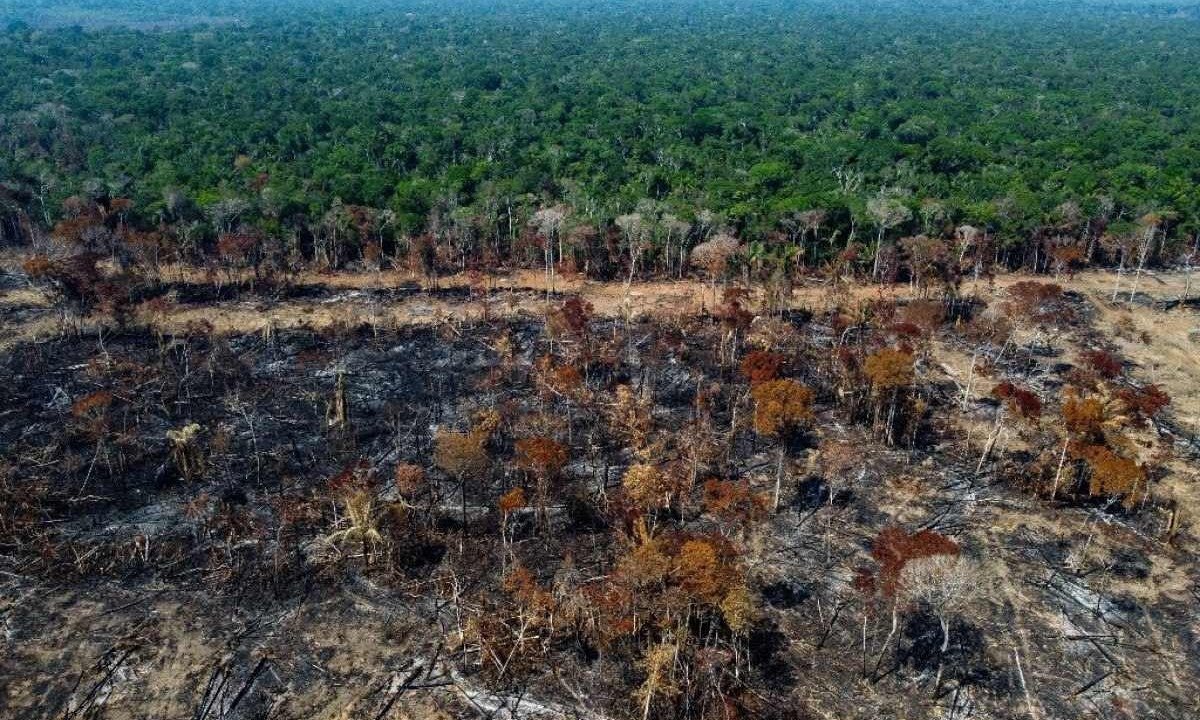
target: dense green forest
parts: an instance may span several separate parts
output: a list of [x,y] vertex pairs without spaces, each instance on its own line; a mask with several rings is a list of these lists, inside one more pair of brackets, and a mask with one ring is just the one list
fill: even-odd
[[822,264],[856,241],[865,252],[917,234],[950,238],[964,224],[980,230],[1004,263],[1046,269],[1049,250],[1075,244],[1086,260],[1118,262],[1136,237],[1158,237],[1151,261],[1172,262],[1194,245],[1200,205],[1200,5],[1184,2],[880,2],[568,2],[564,0],[357,3],[117,2],[16,2],[0,15],[0,227],[7,242],[24,241],[87,207],[123,197],[121,224],[157,232],[203,256],[230,232],[288,244],[305,256],[341,233],[326,261],[355,263],[369,245],[399,252],[424,233],[463,264],[487,254],[491,262],[544,257],[526,249],[531,221],[538,237],[565,236],[568,256],[581,245],[656,247],[677,237],[681,251],[719,231],[798,249],[803,264]]

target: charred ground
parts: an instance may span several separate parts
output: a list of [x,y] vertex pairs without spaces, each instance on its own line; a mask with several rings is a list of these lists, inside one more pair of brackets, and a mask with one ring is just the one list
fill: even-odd
[[[336,322],[221,333],[205,323],[155,323],[152,304],[130,321],[12,342],[0,357],[0,464],[7,692],[0,704],[13,717],[785,717],[1186,717],[1196,711],[1198,574],[1191,520],[1196,440],[1101,321],[1117,309],[1085,294],[1036,282],[944,299],[901,298],[837,287],[784,313],[762,312],[752,294],[731,289],[698,314],[612,317],[573,294],[508,293],[509,314],[488,319],[432,318],[421,324]],[[340,296],[330,289],[265,292],[199,286],[166,287],[174,307],[230,301],[264,307]],[[368,300],[467,301],[474,289],[424,294],[413,287]],[[48,308],[10,302],[5,318],[17,325]]]

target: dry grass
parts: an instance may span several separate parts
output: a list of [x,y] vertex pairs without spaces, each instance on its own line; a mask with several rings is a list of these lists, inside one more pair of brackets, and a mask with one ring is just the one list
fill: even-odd
[[[1137,364],[1137,375],[1141,380],[1160,384],[1172,398],[1172,410],[1176,420],[1183,428],[1200,432],[1200,364],[1196,361],[1200,353],[1200,345],[1188,339],[1189,331],[1200,327],[1200,316],[1193,310],[1182,308],[1165,311],[1125,304],[1111,304],[1109,294],[1087,289],[1085,294],[1097,310],[1096,328],[1112,339],[1123,356]],[[1175,297],[1169,293],[1161,297]]]

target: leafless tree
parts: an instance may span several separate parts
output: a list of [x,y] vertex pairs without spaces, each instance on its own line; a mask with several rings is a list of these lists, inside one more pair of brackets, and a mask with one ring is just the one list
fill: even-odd
[[563,258],[562,235],[562,226],[568,215],[567,208],[561,204],[536,211],[531,218],[531,223],[544,240],[544,259],[548,293],[553,290],[554,282],[554,266],[555,246],[557,243],[557,252],[559,261]]
[[[942,630],[942,642],[940,650],[944,658],[950,643],[950,619],[954,614],[962,611],[981,595],[984,578],[978,564],[960,555],[938,554],[911,560],[902,568],[900,581],[901,593],[908,602],[925,604],[937,617]],[[940,661],[936,687],[940,687],[943,666]]]
[[867,210],[878,231],[874,252],[873,277],[878,279],[880,267],[880,252],[887,231],[909,220],[913,214],[904,201],[905,193],[894,189],[882,188],[877,195],[868,201]]
[[1129,302],[1133,303],[1141,276],[1147,261],[1152,254],[1159,231],[1165,222],[1165,217],[1157,212],[1149,212],[1142,216],[1138,222],[1140,231],[1137,236],[1136,246],[1138,261],[1132,286],[1130,291]]

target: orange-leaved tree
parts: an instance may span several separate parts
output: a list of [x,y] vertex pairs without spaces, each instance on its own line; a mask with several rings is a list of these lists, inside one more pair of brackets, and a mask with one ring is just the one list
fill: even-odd
[[548,503],[550,481],[557,477],[569,459],[569,450],[565,445],[547,437],[538,436],[518,440],[515,445],[516,462],[519,467],[533,475],[535,482],[535,501],[538,520],[544,529],[548,525],[546,510]]
[[792,379],[779,379],[760,383],[751,390],[755,403],[754,428],[757,434],[775,439],[778,445],[776,481],[772,508],[777,511],[780,500],[784,463],[787,446],[793,435],[804,427],[813,417],[812,406],[814,395],[810,388]]
[[1051,491],[1051,500],[1055,498],[1060,484],[1069,448],[1073,442],[1084,446],[1103,443],[1105,419],[1104,404],[1096,397],[1082,397],[1073,389],[1068,389],[1060,410],[1062,420],[1063,442]]
[[608,419],[613,433],[622,441],[628,444],[639,459],[647,459],[653,455],[653,444],[651,438],[653,431],[653,402],[644,391],[636,391],[627,384],[617,386],[613,403],[607,409]]
[[745,528],[749,523],[761,519],[771,501],[764,493],[754,492],[747,483],[734,480],[722,480],[710,477],[703,485],[703,504],[705,512],[721,520],[723,527]]
[[1089,468],[1088,493],[1094,497],[1118,498],[1126,509],[1132,509],[1146,494],[1147,470],[1134,460],[1119,455],[1105,446],[1090,446],[1082,449],[1081,453]]
[[460,537],[460,553],[462,549],[462,539],[467,530],[467,512],[466,495],[468,482],[481,478],[490,469],[491,461],[486,449],[487,434],[479,431],[457,432],[443,430],[438,432],[435,439],[434,464],[441,470],[455,479],[459,487],[462,526]]
[[886,402],[888,409],[885,427],[886,442],[890,445],[894,442],[897,411],[902,392],[912,385],[914,377],[914,361],[912,353],[905,350],[888,347],[881,349],[869,355],[864,362],[864,371],[871,385],[875,403],[874,424],[879,425],[882,408]]
[[501,515],[501,523],[500,527],[502,546],[507,549],[509,545],[508,527],[510,518],[514,513],[527,507],[528,503],[524,489],[518,486],[511,489],[501,496],[497,504]]
[[1099,394],[1083,397],[1074,390],[1069,390],[1061,409],[1063,424],[1063,443],[1050,497],[1055,496],[1062,480],[1068,454],[1073,459],[1074,477],[1078,482],[1086,479],[1088,496],[1117,499],[1129,510],[1148,495],[1148,471],[1131,456],[1136,452],[1129,438],[1121,432],[1125,428],[1142,426],[1169,403],[1169,397],[1154,385],[1143,388],[1123,388],[1115,393],[1109,393],[1107,386],[1101,385]]
[[783,355],[774,352],[762,350],[756,350],[748,353],[744,356],[740,364],[740,372],[752,386],[777,379],[785,359]]
[[422,467],[409,463],[398,463],[393,472],[393,481],[401,503],[409,507],[414,506],[421,495],[432,489],[426,479],[426,473]]

